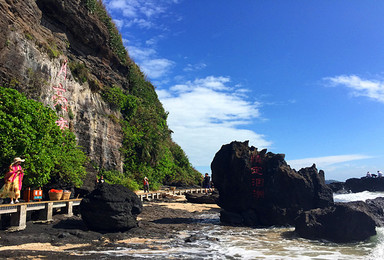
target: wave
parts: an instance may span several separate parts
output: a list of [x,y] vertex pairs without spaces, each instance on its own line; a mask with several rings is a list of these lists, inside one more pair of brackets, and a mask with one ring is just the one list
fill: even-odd
[[334,194],[334,201],[337,202],[342,202],[361,201],[365,201],[368,199],[374,199],[378,197],[384,197],[384,192],[376,192],[364,191],[362,192],[355,193],[339,194]]

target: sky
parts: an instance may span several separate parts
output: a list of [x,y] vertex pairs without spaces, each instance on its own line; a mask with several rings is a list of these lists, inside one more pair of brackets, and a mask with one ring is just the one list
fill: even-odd
[[384,1],[326,0],[282,0],[278,1],[255,0],[102,0],[122,35],[123,41],[131,58],[137,63],[155,87],[160,100],[168,113],[168,125],[173,132],[172,137],[184,150],[193,166],[202,173],[211,173],[210,164],[222,145],[235,141],[247,141],[259,149],[267,148],[269,152],[285,154],[285,159],[291,167],[297,170],[316,164],[317,168],[325,171],[326,179],[343,180],[365,176],[367,171],[374,173],[384,168]]

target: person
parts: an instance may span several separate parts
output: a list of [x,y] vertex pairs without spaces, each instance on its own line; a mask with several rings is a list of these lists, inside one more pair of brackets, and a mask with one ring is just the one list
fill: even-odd
[[100,183],[104,183],[105,181],[103,177],[103,175],[101,175],[99,182]]
[[205,173],[205,176],[203,182],[203,188],[205,188],[205,193],[209,192],[208,191],[208,188],[211,193],[210,182],[210,178],[208,174],[209,173]]
[[8,171],[5,176],[5,183],[3,187],[1,188],[0,193],[0,198],[5,198],[9,197],[11,200],[11,204],[17,203],[19,202],[21,187],[22,189],[22,179],[23,181],[24,174],[23,170],[20,164],[26,160],[19,158],[21,157],[16,157],[13,162],[10,166]]
[[366,175],[367,179],[368,178],[372,177],[371,173],[368,171]]
[[144,193],[147,192],[149,193],[149,181],[147,177],[144,177],[143,182],[144,189]]
[[377,174],[379,178],[383,177],[383,175],[381,171],[377,171]]

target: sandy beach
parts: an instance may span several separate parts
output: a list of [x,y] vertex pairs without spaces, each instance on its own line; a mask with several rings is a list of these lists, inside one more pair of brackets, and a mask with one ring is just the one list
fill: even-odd
[[220,210],[218,206],[214,204],[193,204],[186,201],[184,196],[175,197],[156,201],[144,202],[143,212],[138,216],[139,226],[126,232],[110,233],[101,233],[89,231],[82,221],[80,215],[76,214],[72,217],[68,218],[60,214],[54,215],[54,219],[52,223],[46,224],[36,223],[29,221],[25,230],[17,232],[12,232],[0,231],[0,258],[15,259],[39,259],[43,258],[54,259],[92,259],[102,257],[112,258],[104,252],[120,247],[130,248],[132,250],[162,246],[175,237],[184,230],[192,230],[197,229],[200,224],[196,219],[203,214],[216,214]]

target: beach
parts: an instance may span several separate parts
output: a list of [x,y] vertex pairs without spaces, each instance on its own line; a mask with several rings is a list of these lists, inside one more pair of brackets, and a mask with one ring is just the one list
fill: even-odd
[[199,230],[202,223],[195,221],[202,215],[213,214],[217,215],[220,209],[217,205],[211,204],[193,204],[186,201],[184,196],[175,196],[175,197],[143,203],[143,211],[138,217],[138,227],[125,232],[111,233],[101,233],[89,231],[82,221],[79,214],[69,217],[59,214],[54,215],[54,220],[50,223],[38,223],[29,221],[25,230],[17,232],[12,232],[0,231],[0,257],[11,259],[37,259],[41,258],[58,259],[76,259],[74,258],[90,259],[102,257],[113,258],[107,251],[119,248],[130,248],[131,250],[147,248],[150,249],[154,247],[166,244],[172,239],[173,241],[182,231],[189,230]]
[[[179,196],[160,200],[145,202],[142,213],[138,217],[138,226],[126,232],[108,233],[104,234],[87,230],[78,214],[69,218],[59,214],[55,215],[53,223],[43,224],[28,222],[27,227],[24,231],[9,233],[0,230],[0,259],[151,259],[182,259],[186,260],[207,259],[300,259],[340,259],[344,260],[355,259],[384,259],[384,227],[376,227],[377,235],[365,241],[350,243],[335,243],[324,240],[310,240],[298,237],[294,231],[294,227],[280,227],[258,228],[229,226],[220,224],[219,206],[211,204],[192,204],[185,201],[184,196]],[[384,193],[370,192],[335,195],[335,201],[354,201],[383,196]]]

